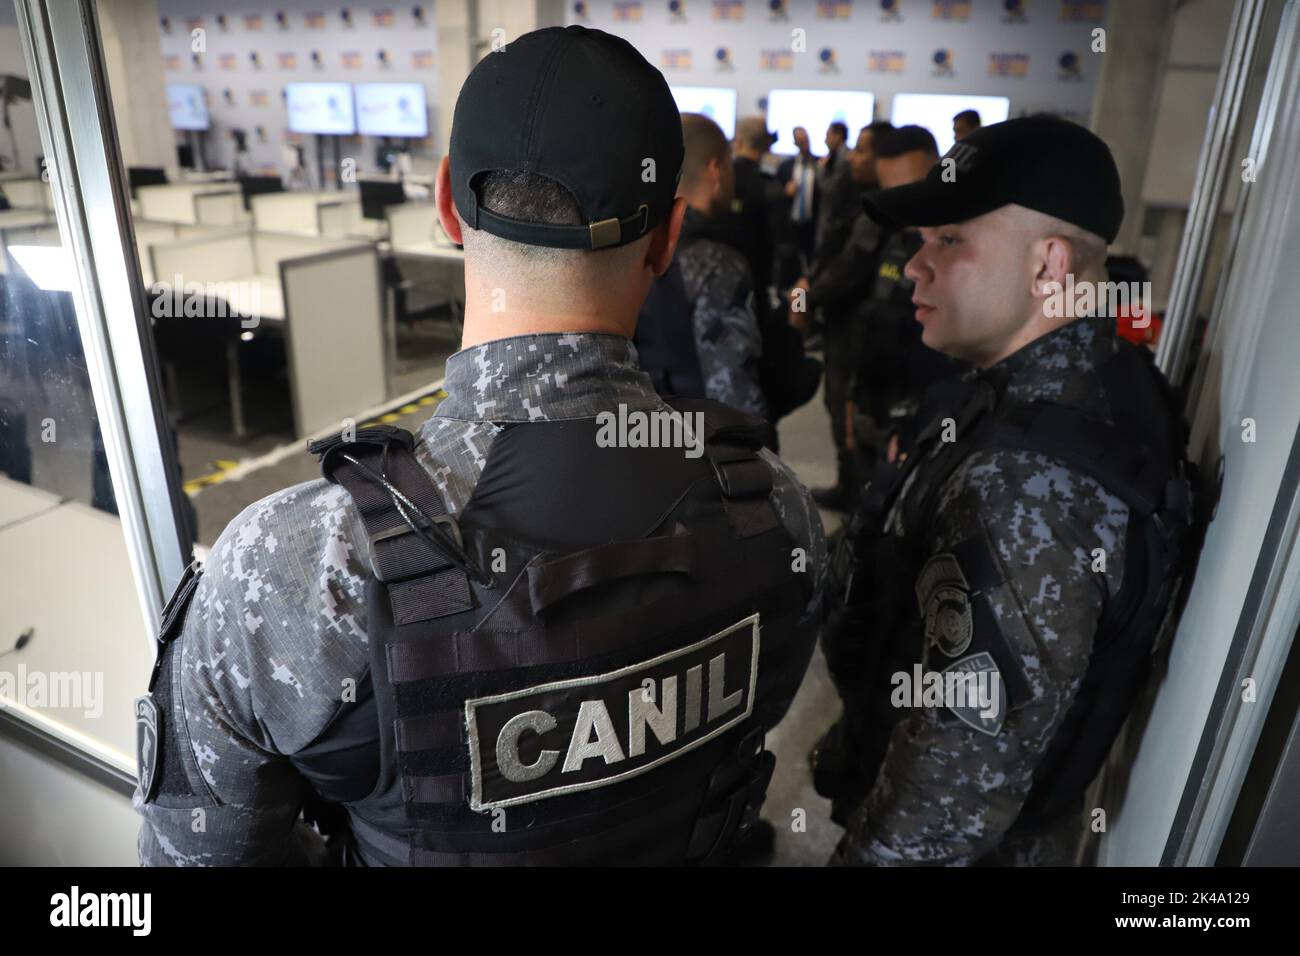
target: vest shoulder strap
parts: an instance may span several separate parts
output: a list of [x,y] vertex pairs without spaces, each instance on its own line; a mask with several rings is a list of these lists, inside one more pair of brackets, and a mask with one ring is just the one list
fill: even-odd
[[702,415],[704,454],[713,468],[731,526],[736,537],[747,538],[776,528],[781,523],[769,499],[774,485],[772,468],[760,455],[772,427],[765,421],[713,400],[696,398],[673,398],[670,403],[673,409],[685,415]]
[[374,577],[387,586],[397,624],[428,620],[468,610],[474,606],[468,578],[491,581],[466,555],[455,518],[448,514],[433,482],[413,454],[414,436],[401,428],[380,425],[357,430],[354,434],[340,434],[309,443],[308,450],[319,457],[325,478],[347,489],[366,529]]

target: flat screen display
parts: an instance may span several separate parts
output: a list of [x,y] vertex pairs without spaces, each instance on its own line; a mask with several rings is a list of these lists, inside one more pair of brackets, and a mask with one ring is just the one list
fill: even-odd
[[171,125],[176,130],[207,130],[210,124],[210,120],[202,86],[197,85],[183,84],[167,84],[168,106]]
[[777,89],[768,94],[767,127],[779,136],[771,152],[792,156],[797,152],[793,137],[794,127],[801,126],[807,130],[813,155],[820,156],[826,155],[825,134],[830,124],[835,121],[843,122],[847,128],[847,143],[851,147],[855,144],[859,130],[873,121],[875,96],[871,92],[836,90],[809,90]]
[[354,134],[356,130],[351,83],[292,83],[286,85],[286,101],[290,130],[297,133],[347,135]]
[[358,129],[361,134],[370,136],[423,138],[428,135],[428,118],[424,85],[417,83],[362,83],[355,86],[356,109]]
[[676,102],[680,112],[702,114],[716,122],[729,140],[734,138],[735,132],[737,101],[737,93],[735,89],[727,88],[684,86],[671,86],[670,90]]
[[1005,121],[1009,116],[1010,98],[995,96],[970,96],[955,94],[923,94],[901,93],[894,96],[891,107],[891,123],[896,126],[919,125],[928,129],[935,137],[940,155],[945,154],[954,144],[953,117],[964,110],[973,109],[980,114],[982,126]]

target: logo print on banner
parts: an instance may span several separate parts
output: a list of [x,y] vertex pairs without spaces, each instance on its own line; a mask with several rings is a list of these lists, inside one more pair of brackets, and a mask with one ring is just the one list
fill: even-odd
[[831,19],[842,20],[851,18],[853,4],[851,0],[818,0],[817,7],[817,18],[822,19]]
[[990,76],[1023,78],[1028,75],[1029,67],[1029,55],[1025,53],[990,53],[988,72]]
[[782,21],[786,21],[789,19],[787,7],[787,0],[768,0],[768,19],[773,22]]
[[1074,82],[1078,82],[1083,80],[1080,57],[1074,51],[1064,51],[1058,59],[1058,80]]
[[868,71],[875,73],[889,73],[898,74],[904,72],[905,66],[905,52],[900,50],[881,50],[879,51],[870,51],[868,58]]
[[934,65],[933,76],[946,78],[955,76],[952,52],[948,49],[941,48],[936,50],[932,56],[932,61]]
[[1063,0],[1059,19],[1080,22],[1101,22],[1104,18],[1106,6],[1105,0]]
[[715,68],[717,72],[730,72],[734,70],[734,66],[730,49],[726,47],[718,47],[714,54]]
[[678,23],[684,23],[686,20],[684,5],[684,0],[668,0],[669,22]]
[[661,69],[669,69],[690,70],[692,65],[692,52],[688,49],[671,49],[662,51],[661,58]]
[[932,10],[932,18],[953,21],[964,21],[969,19],[971,11],[971,0],[934,0]]
[[1024,0],[1003,0],[1003,15],[1001,19],[1003,23],[1013,24],[1028,23],[1027,19]]
[[232,53],[224,53],[219,56],[219,66],[222,71],[235,71],[238,67],[236,55]]
[[643,5],[641,0],[616,0],[613,9],[613,19],[617,22],[624,22],[641,21],[643,13]]
[[587,3],[583,0],[575,0],[572,6],[574,17],[577,21],[584,23],[589,21],[588,10]]
[[767,71],[788,71],[792,69],[794,64],[794,55],[790,50],[782,49],[766,50],[760,52],[760,69]]
[[296,53],[292,52],[281,52],[277,54],[277,62],[280,69],[287,70],[297,70],[297,60]]
[[712,15],[714,20],[731,21],[741,21],[744,16],[744,0],[713,0],[712,7]]
[[903,18],[901,12],[900,0],[880,0],[881,13],[880,18],[881,22],[902,22]]

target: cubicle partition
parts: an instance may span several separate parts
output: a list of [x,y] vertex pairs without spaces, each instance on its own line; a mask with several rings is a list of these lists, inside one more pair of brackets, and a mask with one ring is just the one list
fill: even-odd
[[[294,431],[300,438],[335,426],[383,402],[387,394],[382,286],[377,251],[372,244],[255,231],[155,245],[151,249],[152,272],[159,277],[182,277],[185,284],[199,284],[208,297],[226,301],[232,314],[240,316],[243,331],[283,335],[288,359]],[[237,435],[244,433],[236,343],[229,343],[232,421]]]
[[186,223],[232,224],[248,217],[243,209],[242,194],[237,184],[229,182],[184,182],[138,188],[136,198],[139,217],[156,221]]
[[359,195],[354,192],[341,194],[335,193],[331,202],[322,203],[319,209],[319,234],[327,237],[378,240],[385,238],[387,231],[386,221],[367,219],[362,214],[362,208]]
[[[320,212],[323,204],[331,201],[328,194],[312,191],[267,193],[251,197],[252,227],[260,232],[271,232],[309,236],[319,236],[324,234],[321,228]],[[336,202],[338,194],[332,194]]]
[[0,190],[14,209],[23,209],[52,210],[52,198],[49,184],[38,177],[17,177],[0,180]]

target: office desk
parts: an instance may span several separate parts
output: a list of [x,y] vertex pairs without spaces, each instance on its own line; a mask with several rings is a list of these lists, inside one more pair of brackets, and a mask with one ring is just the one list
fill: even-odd
[[456,247],[437,243],[432,240],[410,241],[396,243],[380,243],[379,247],[382,252],[401,258],[407,258],[464,264],[464,250]]
[[[89,675],[91,681],[102,675],[101,714],[86,713],[84,705],[67,708],[29,706],[29,702],[0,699],[11,711],[79,749],[87,750],[128,772],[134,772],[134,718],[131,700],[146,689],[153,658],[119,518],[77,502],[62,502],[0,529],[0,579],[4,580],[5,598],[0,604],[0,644],[7,648],[25,631],[33,631],[27,646],[4,657],[4,670],[17,676],[21,664],[28,674],[44,673],[51,688],[59,675]],[[25,497],[7,482],[0,500]]]
[[[239,314],[262,321],[283,322],[286,314],[285,310],[283,288],[279,277],[253,274],[217,282],[207,283],[205,287],[213,294],[225,299],[230,307],[231,314]],[[255,324],[248,328],[257,328]]]
[[19,245],[23,244],[20,238],[10,236],[11,232],[47,225],[55,225],[51,213],[40,209],[15,208],[0,212],[0,272],[19,272],[8,251],[8,245],[12,242]]
[[57,495],[21,482],[14,481],[6,476],[0,474],[0,532],[9,527],[29,519],[36,515],[59,505],[62,499]]
[[49,211],[37,209],[15,207],[4,211],[0,211],[0,229],[22,228],[52,222],[52,216]]
[[295,434],[303,438],[384,401],[386,394],[383,311],[384,307],[379,264],[373,244],[253,231],[151,247],[156,275],[183,275],[187,282],[199,283],[208,297],[228,302],[225,316],[256,318],[257,322],[224,324],[233,431],[238,438],[245,434],[239,383],[240,343],[259,327],[268,334],[284,336]]

